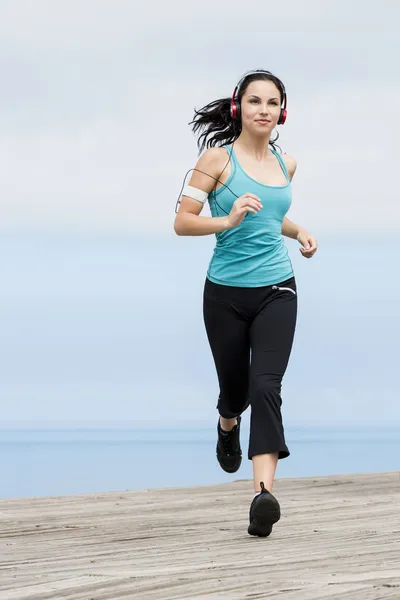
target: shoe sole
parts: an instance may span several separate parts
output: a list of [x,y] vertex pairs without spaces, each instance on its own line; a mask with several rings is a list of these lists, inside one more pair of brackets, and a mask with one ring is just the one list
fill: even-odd
[[239,460],[239,461],[236,465],[236,463],[231,466],[223,464],[221,462],[217,454],[217,459],[221,468],[226,472],[229,473],[234,473],[238,471],[241,465],[242,461],[242,457],[239,458],[241,459],[235,458],[235,460]]
[[280,507],[276,499],[269,494],[263,494],[258,500],[255,507],[252,520],[248,528],[248,533],[255,536],[266,537],[271,534],[273,524],[280,520]]

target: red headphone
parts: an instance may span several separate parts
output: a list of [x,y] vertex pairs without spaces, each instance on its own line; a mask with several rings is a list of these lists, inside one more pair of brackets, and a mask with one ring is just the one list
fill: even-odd
[[278,125],[282,125],[285,123],[287,116],[287,98],[285,89],[283,83],[270,72],[260,69],[246,73],[243,77],[242,77],[236,86],[233,93],[230,108],[230,113],[233,120],[240,119],[240,103],[238,97],[238,95],[241,85],[246,78],[247,77],[254,74],[263,73],[274,77],[274,82],[277,81],[278,82],[282,98],[282,105],[277,123]]

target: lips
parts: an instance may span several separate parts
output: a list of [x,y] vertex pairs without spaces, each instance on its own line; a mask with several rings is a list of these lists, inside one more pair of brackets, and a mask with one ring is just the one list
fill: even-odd
[[271,123],[271,121],[269,120],[258,120],[255,122],[257,122],[264,124]]

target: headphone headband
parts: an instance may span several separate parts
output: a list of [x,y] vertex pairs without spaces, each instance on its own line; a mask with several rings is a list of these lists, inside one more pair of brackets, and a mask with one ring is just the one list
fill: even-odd
[[242,84],[245,79],[249,76],[255,74],[265,74],[274,77],[279,83],[280,91],[282,95],[281,111],[277,124],[284,124],[287,117],[287,112],[286,108],[287,104],[287,98],[285,88],[283,83],[275,76],[269,71],[261,69],[257,69],[248,72],[244,74],[237,84],[234,90],[232,97],[230,111],[232,119],[236,119],[240,113],[240,104],[238,101],[238,95]]

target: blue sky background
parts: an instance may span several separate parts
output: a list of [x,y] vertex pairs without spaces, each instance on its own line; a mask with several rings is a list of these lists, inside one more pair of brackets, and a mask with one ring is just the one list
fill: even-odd
[[269,68],[284,80],[288,93],[288,121],[280,130],[280,146],[298,160],[290,218],[316,234],[321,248],[311,261],[300,256],[297,242],[286,240],[299,284],[299,315],[295,343],[283,387],[285,423],[351,426],[400,423],[398,361],[400,337],[398,255],[400,236],[399,192],[397,188],[400,84],[395,58],[400,48],[397,30],[400,7],[389,1],[380,14],[374,2],[356,2],[350,15],[347,2],[285,2],[285,8],[256,0],[244,10],[242,3],[203,1],[201,12],[197,3],[158,2],[135,8],[131,2],[82,1],[57,4],[41,0],[0,5],[2,92],[0,100],[0,155],[2,167],[0,202],[0,369],[1,427],[91,424],[130,426],[215,424],[217,383],[202,321],[202,286],[215,239],[177,237],[173,232],[174,206],[184,175],[197,159],[196,142],[187,124],[196,108],[218,97],[229,96],[242,73],[251,68]]

